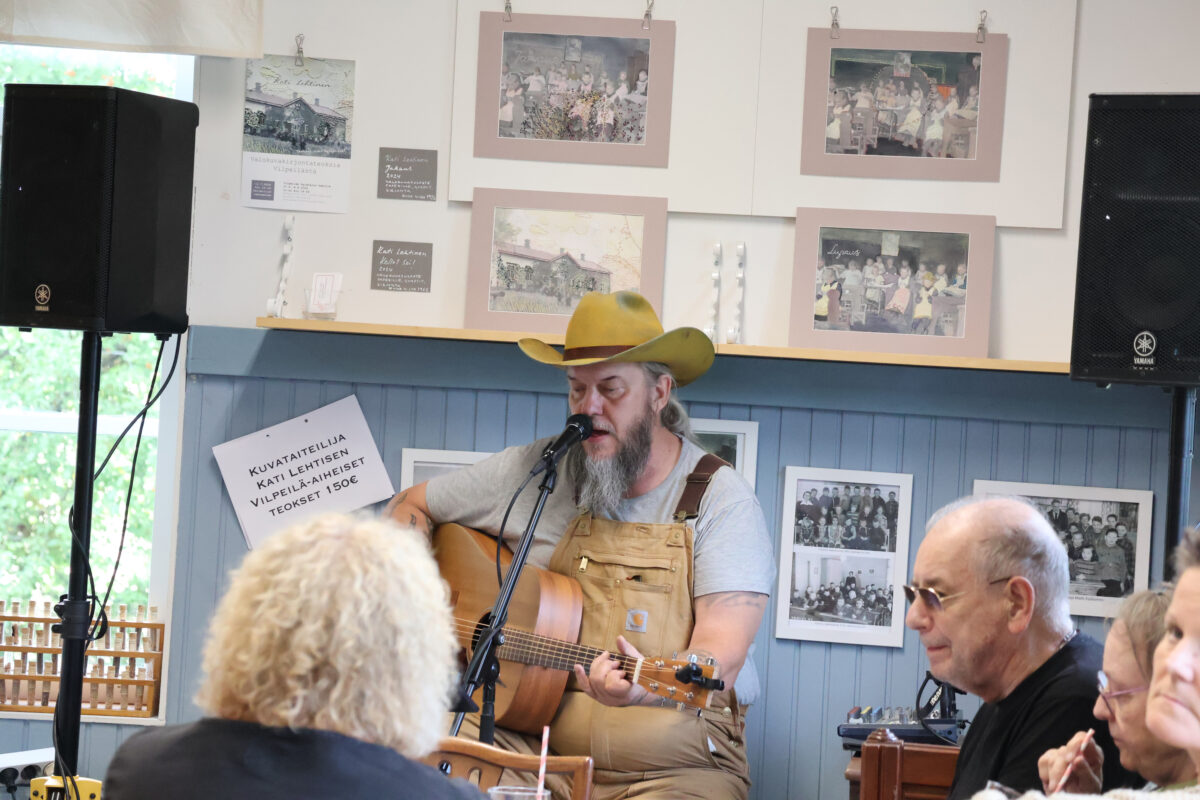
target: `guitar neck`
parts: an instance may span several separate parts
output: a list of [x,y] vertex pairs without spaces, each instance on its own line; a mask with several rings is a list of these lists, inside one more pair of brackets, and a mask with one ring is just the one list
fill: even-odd
[[[598,648],[564,642],[517,629],[505,628],[505,643],[498,648],[497,656],[501,659],[563,671],[571,671],[576,663],[586,668],[604,651]],[[636,659],[618,654],[613,654],[630,673],[636,665]]]

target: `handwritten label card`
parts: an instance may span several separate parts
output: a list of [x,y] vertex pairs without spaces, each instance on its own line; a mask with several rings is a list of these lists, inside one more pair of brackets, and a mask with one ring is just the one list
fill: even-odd
[[432,243],[421,243],[374,240],[373,245],[370,289],[377,290],[429,293],[431,288],[432,258]]
[[390,497],[394,490],[356,397],[352,395],[301,416],[213,447],[213,452],[249,547],[254,548],[277,530],[322,512],[349,512]]
[[378,171],[377,197],[387,199],[404,199],[432,201],[436,200],[437,177],[437,151],[394,148],[380,148]]

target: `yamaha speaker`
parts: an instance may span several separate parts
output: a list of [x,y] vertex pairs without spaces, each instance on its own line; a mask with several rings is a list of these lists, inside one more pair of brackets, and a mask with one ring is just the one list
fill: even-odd
[[1200,95],[1091,95],[1089,107],[1070,376],[1092,381],[1165,385],[1200,385]]
[[194,144],[199,111],[194,104],[105,86],[13,85],[6,85],[0,163],[0,325],[100,331],[179,333],[187,328],[186,302],[191,220]]

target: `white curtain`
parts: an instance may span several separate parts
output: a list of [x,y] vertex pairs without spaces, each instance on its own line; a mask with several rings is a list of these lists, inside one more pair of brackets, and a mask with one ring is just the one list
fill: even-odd
[[0,0],[0,40],[14,43],[139,52],[153,52],[245,58],[262,57],[262,0]]

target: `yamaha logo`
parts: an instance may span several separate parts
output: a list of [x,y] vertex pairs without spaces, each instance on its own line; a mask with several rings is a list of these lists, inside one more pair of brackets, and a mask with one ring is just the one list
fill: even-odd
[[40,311],[49,311],[48,303],[51,297],[51,291],[49,286],[43,283],[37,286],[34,293],[35,305],[35,310]]
[[1156,337],[1150,331],[1142,331],[1135,336],[1133,344],[1134,355],[1133,362],[1135,366],[1154,366],[1155,362],[1153,355],[1155,353],[1157,345]]

